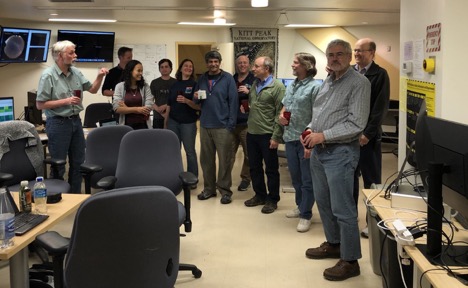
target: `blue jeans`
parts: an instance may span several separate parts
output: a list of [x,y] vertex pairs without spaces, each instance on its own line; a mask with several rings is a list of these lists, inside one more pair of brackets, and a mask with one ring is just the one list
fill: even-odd
[[360,150],[358,140],[347,144],[331,144],[323,146],[319,144],[314,147],[311,158],[311,163],[312,177],[315,196],[327,241],[331,243],[341,243],[341,259],[348,261],[356,260],[362,257],[361,252],[359,231],[357,217],[357,211],[353,196],[354,173],[359,160]]
[[[247,133],[247,146],[252,184],[253,189],[257,197],[266,201],[276,203],[280,201],[279,188],[280,184],[279,167],[277,149],[269,149],[270,144],[271,134],[262,134],[260,135]],[[265,174],[267,177],[267,184],[265,184]],[[264,168],[264,162],[265,164],[265,171]]]
[[176,134],[183,145],[186,153],[187,165],[187,171],[192,173],[198,177],[198,163],[196,150],[195,145],[197,130],[196,122],[192,123],[180,123],[170,118],[168,120],[167,128],[172,131]]
[[[48,149],[51,157],[53,158],[66,160],[68,155],[69,166],[68,181],[71,187],[71,193],[81,193],[81,188],[82,176],[80,172],[80,165],[84,162],[85,156],[85,140],[81,120],[78,116],[77,118],[71,118],[73,119],[61,118],[48,118],[46,124],[46,131],[48,138]],[[65,168],[63,167],[58,171],[59,175],[53,175],[53,170],[50,174],[51,178],[63,179]]]
[[312,177],[310,167],[310,159],[304,159],[304,150],[303,146],[299,140],[287,142],[285,143],[287,162],[289,171],[291,176],[292,184],[295,190],[295,200],[300,212],[300,218],[305,219],[312,219],[312,210],[315,200],[312,183]]

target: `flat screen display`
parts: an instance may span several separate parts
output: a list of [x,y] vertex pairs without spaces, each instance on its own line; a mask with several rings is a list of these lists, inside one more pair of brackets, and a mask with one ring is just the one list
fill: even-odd
[[14,113],[14,98],[12,97],[0,97],[0,122],[15,120]]
[[75,49],[77,56],[77,62],[113,62],[114,45],[115,37],[115,32],[86,31],[67,30],[58,30],[58,35],[57,40],[59,41],[68,40],[72,42],[76,45]]
[[30,63],[47,62],[48,51],[50,40],[51,30],[20,28],[3,27],[1,30],[0,49],[0,63]]

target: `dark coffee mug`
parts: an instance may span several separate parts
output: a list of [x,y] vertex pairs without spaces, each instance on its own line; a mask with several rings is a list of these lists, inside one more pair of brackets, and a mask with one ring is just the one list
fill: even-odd
[[289,125],[290,118],[291,116],[291,112],[289,111],[284,111],[283,113],[283,117],[289,122],[286,124],[284,125],[287,126]]
[[73,95],[77,97],[81,98],[81,95],[82,91],[80,90],[73,90]]
[[241,101],[241,105],[243,106],[245,112],[249,112],[250,109],[248,100],[246,99],[245,99]]

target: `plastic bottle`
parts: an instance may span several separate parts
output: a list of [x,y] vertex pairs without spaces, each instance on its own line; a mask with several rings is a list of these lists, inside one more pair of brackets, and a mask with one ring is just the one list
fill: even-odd
[[28,186],[28,181],[21,181],[20,186],[21,184],[19,195],[20,211],[25,212],[31,212],[32,200],[32,192],[30,188]]
[[43,177],[40,176],[36,178],[36,182],[34,186],[34,194],[35,212],[38,214],[47,214],[47,203],[46,205],[47,197],[47,191],[45,183],[43,181]]
[[14,245],[13,239],[14,235],[14,216],[15,216],[13,207],[11,203],[7,197],[7,192],[5,188],[0,188],[0,249],[4,249]]

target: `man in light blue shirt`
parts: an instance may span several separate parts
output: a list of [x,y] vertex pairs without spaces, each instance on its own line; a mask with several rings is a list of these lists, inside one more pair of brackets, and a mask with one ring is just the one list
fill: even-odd
[[326,279],[336,281],[343,280],[360,275],[360,268],[357,260],[362,257],[361,252],[357,210],[353,195],[354,175],[359,159],[359,137],[366,125],[369,113],[371,85],[367,78],[356,71],[350,65],[352,57],[352,51],[349,43],[340,39],[329,42],[326,52],[328,64],[331,72],[324,82],[314,102],[312,120],[308,127],[311,133],[304,138],[303,143],[304,147],[313,147],[311,158],[311,164],[313,187],[317,204],[323,225],[326,241],[316,248],[311,248],[306,251],[306,256],[313,259],[336,258],[340,259],[335,266],[325,269],[323,274]]
[[[85,150],[85,140],[81,121],[79,114],[83,109],[82,99],[84,90],[94,94],[99,90],[104,77],[109,71],[105,68],[101,68],[96,79],[93,83],[86,79],[82,73],[76,68],[73,65],[77,57],[75,50],[75,45],[69,41],[60,41],[53,45],[52,49],[52,53],[55,63],[44,71],[40,79],[37,92],[36,105],[38,109],[44,110],[47,117],[46,124],[46,131],[48,138],[48,149],[52,158],[67,160],[66,159],[68,155],[69,165],[68,182],[71,184],[71,193],[81,193],[81,180],[80,165],[84,162]],[[65,170],[63,168],[58,171],[59,175],[53,175],[53,171],[51,171],[51,177],[63,179]]]

